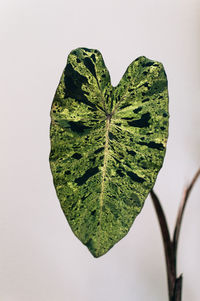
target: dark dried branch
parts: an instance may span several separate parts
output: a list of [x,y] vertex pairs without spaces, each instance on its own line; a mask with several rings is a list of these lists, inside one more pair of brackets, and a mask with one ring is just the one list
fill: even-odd
[[180,231],[181,225],[186,204],[191,191],[196,181],[200,175],[200,167],[193,178],[191,182],[184,191],[183,197],[179,207],[177,218],[174,231],[173,241],[171,241],[170,235],[165,215],[162,208],[161,204],[157,196],[153,190],[150,192],[156,212],[159,221],[160,227],[162,234],[163,243],[165,252],[166,263],[167,269],[168,283],[169,301],[181,301],[182,283],[182,275],[176,277],[177,273],[176,272],[176,268],[177,248]]
[[174,288],[176,277],[175,265],[174,264],[175,260],[174,256],[173,247],[170,237],[169,229],[167,223],[165,215],[159,200],[157,196],[153,190],[150,192],[159,222],[162,235],[163,243],[164,246],[166,263],[168,280],[169,294],[170,299],[174,294]]
[[181,225],[183,217],[184,211],[188,198],[193,187],[196,181],[200,175],[200,167],[194,176],[190,184],[186,187],[184,191],[182,200],[180,204],[176,221],[174,233],[173,240],[173,245],[175,257],[176,257],[178,241],[180,232]]
[[182,289],[182,275],[180,275],[176,280],[175,282],[174,295],[172,299],[172,301],[181,301]]

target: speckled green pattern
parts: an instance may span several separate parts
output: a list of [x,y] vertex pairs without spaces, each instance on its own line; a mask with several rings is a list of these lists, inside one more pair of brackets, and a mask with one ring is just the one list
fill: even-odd
[[50,131],[51,141],[50,164],[57,194],[66,217],[74,233],[89,249],[92,254],[96,257],[103,255],[117,242],[127,234],[135,218],[139,213],[150,190],[153,186],[164,159],[168,130],[168,95],[166,74],[161,63],[150,60],[145,57],[140,57],[130,64],[123,77],[117,87],[113,87],[110,82],[110,75],[104,63],[101,53],[97,50],[82,48],[78,48],[69,54],[67,64],[63,73],[53,101],[51,112],[51,127]]

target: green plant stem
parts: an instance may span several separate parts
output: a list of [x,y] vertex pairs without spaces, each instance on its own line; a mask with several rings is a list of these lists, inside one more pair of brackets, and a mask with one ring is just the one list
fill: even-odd
[[150,193],[153,203],[158,219],[162,235],[163,244],[165,253],[165,257],[167,273],[168,285],[168,289],[169,301],[181,301],[182,289],[182,275],[177,277],[177,253],[178,241],[180,233],[180,230],[184,212],[188,198],[193,187],[196,181],[200,175],[200,167],[195,174],[190,184],[186,187],[184,191],[182,200],[179,206],[177,217],[174,230],[173,239],[170,238],[169,228],[168,227],[166,218],[160,202],[158,197],[152,189]]

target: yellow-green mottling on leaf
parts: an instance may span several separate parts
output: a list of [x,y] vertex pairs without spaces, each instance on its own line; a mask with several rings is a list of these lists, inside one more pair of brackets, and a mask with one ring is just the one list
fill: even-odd
[[167,78],[162,64],[142,56],[138,58],[130,64],[118,85],[113,87],[110,81],[110,76],[101,54],[98,50],[83,48],[74,49],[69,55],[68,59],[54,98],[51,110],[51,122],[50,135],[51,141],[50,164],[57,195],[60,201],[62,209],[74,233],[89,249],[93,256],[98,257],[106,253],[110,248],[127,234],[134,220],[141,210],[147,196],[154,184],[158,173],[162,165],[165,153],[168,134],[168,101]]

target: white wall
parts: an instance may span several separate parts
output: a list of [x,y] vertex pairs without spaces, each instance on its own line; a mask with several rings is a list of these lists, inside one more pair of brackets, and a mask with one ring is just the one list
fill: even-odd
[[[151,200],[147,199],[142,212],[135,222],[129,234],[104,256],[95,260],[86,248],[77,239],[71,231],[60,208],[53,185],[48,162],[49,148],[49,113],[52,100],[69,52],[76,47],[96,48],[101,51],[111,75],[113,85],[117,84],[130,62],[141,55],[160,61],[164,64],[169,79],[170,107],[170,135],[164,165],[159,175],[155,188],[161,199],[172,229],[183,187],[191,178],[200,164],[200,2],[196,0],[93,0],[77,1],[57,0],[0,0],[0,70],[1,86],[0,90],[1,112],[0,122],[1,134],[1,176],[0,243],[0,300],[7,301],[167,301],[167,287],[163,252],[160,233]],[[200,203],[199,199],[200,189],[199,180],[189,201],[182,227],[179,249],[178,270],[184,275],[183,290],[183,301],[200,301],[199,283],[200,273]]]

